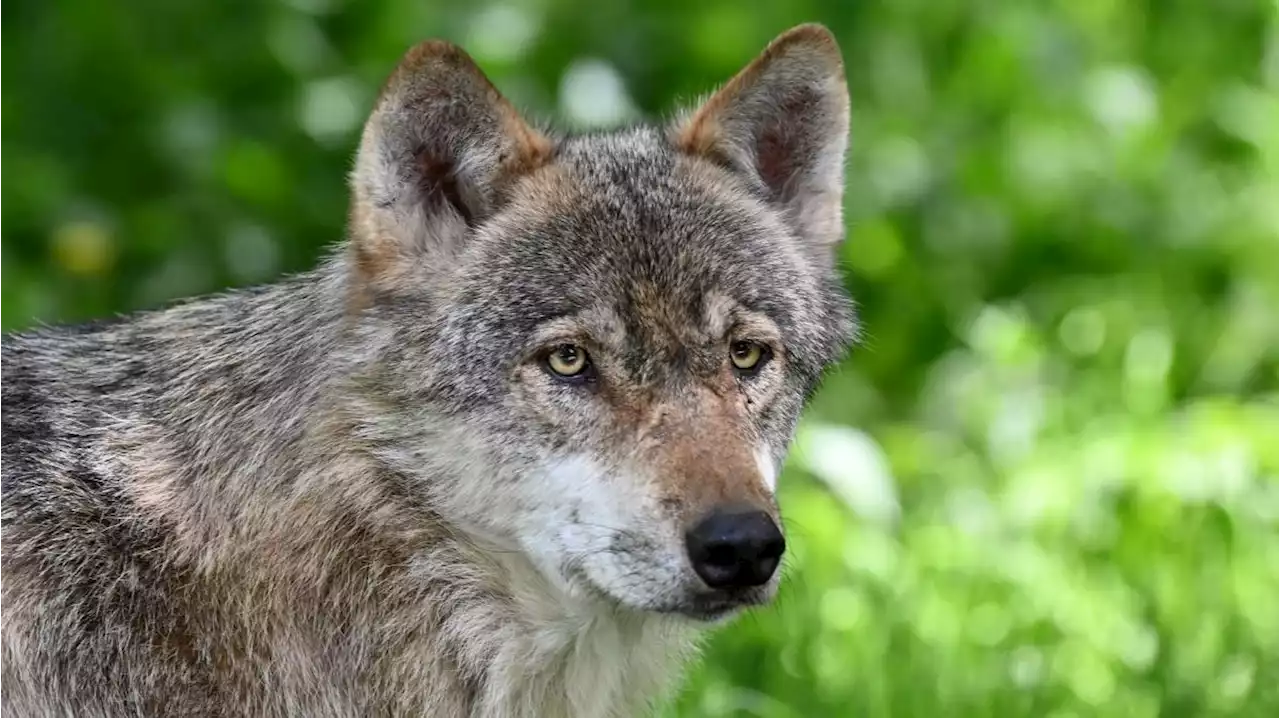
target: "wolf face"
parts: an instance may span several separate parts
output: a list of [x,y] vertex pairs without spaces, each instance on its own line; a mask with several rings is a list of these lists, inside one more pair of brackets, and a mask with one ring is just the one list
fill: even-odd
[[462,51],[445,43],[425,43],[409,53],[387,84],[365,130],[352,179],[351,254],[355,377],[350,414],[369,449],[408,479],[404,492],[501,550],[526,555],[545,580],[569,593],[632,609],[713,618],[771,598],[785,544],[775,494],[776,477],[803,403],[853,338],[853,312],[835,269],[835,253],[843,236],[841,206],[849,105],[838,48],[826,29],[806,25],[785,34],[697,110],[664,127],[640,127],[599,135],[555,139],[526,125]]

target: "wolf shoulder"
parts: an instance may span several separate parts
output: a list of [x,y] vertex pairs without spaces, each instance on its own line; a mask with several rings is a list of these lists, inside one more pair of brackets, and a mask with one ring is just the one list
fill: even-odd
[[58,545],[59,538],[48,533],[62,531],[61,538],[83,537],[107,501],[111,483],[98,460],[112,419],[132,413],[122,405],[132,374],[137,374],[144,362],[132,362],[117,355],[103,335],[119,325],[119,320],[4,334],[0,342],[0,489],[3,495],[4,560],[6,579],[23,568],[22,559],[42,550],[41,545]]

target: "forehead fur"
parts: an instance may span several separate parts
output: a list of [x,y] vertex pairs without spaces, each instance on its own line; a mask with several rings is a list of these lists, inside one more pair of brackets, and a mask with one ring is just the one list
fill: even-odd
[[618,317],[633,342],[666,331],[680,335],[680,324],[707,324],[709,310],[736,305],[767,316],[778,326],[790,352],[814,372],[841,349],[851,327],[848,307],[830,262],[820,262],[807,253],[779,213],[734,174],[706,160],[680,152],[655,128],[635,128],[620,132],[561,140],[549,165],[520,180],[507,207],[480,228],[461,261],[455,287],[454,305],[489,336],[501,335],[505,346],[516,346],[543,323],[572,314],[604,309]]

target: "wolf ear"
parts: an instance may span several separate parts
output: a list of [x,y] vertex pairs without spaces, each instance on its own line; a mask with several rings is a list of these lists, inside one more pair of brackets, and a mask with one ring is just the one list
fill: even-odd
[[808,244],[828,251],[840,242],[844,233],[842,210],[845,156],[849,129],[849,102],[840,50],[832,34],[821,25],[807,24],[793,28],[776,38],[759,56],[674,129],[675,142],[682,151],[714,160],[746,176],[764,195],[784,209],[794,228]]
[[497,209],[513,179],[542,165],[552,153],[552,142],[526,124],[463,50],[445,41],[428,41],[411,48],[386,83],[364,128],[352,178],[351,241],[358,271],[364,280],[375,283],[423,261],[446,260],[475,225]]

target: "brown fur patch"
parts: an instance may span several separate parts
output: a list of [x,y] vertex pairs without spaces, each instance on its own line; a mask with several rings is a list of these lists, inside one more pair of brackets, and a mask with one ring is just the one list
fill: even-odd
[[373,208],[358,198],[354,198],[349,209],[349,230],[353,239],[349,248],[355,274],[361,281],[352,284],[347,297],[349,314],[357,314],[372,305],[373,299],[370,284],[392,272],[396,264],[395,238],[386,237],[386,231],[380,228],[373,215]]
[[697,416],[673,417],[679,427],[673,434],[670,444],[656,449],[664,496],[679,498],[684,511],[683,522],[687,524],[696,521],[716,507],[730,505],[748,505],[773,513],[774,501],[765,488],[743,428],[743,411],[735,392],[723,395],[708,391],[690,399],[700,405]]
[[[682,398],[652,404],[618,407],[620,414],[643,418],[635,425],[641,448],[659,483],[663,504],[676,512],[683,523],[694,522],[716,507],[728,505],[750,505],[773,514],[776,510],[775,502],[767,490],[754,458],[744,400],[736,385],[736,380],[726,366],[725,373],[709,384],[699,386]],[[630,397],[643,401],[648,397]]]

